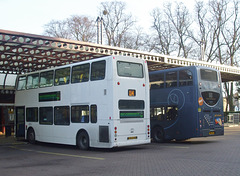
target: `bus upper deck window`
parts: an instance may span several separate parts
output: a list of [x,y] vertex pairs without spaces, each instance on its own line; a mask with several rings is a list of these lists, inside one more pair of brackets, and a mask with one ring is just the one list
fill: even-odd
[[53,70],[49,71],[48,71],[40,73],[40,87],[48,87],[53,86]]
[[39,75],[37,72],[36,74],[32,74],[27,76],[27,83],[26,88],[29,89],[38,88],[39,82]]
[[193,79],[192,72],[189,70],[180,70],[179,73],[179,86],[188,86],[193,85]]
[[85,82],[89,81],[89,72],[90,64],[81,64],[83,65],[78,65],[73,67],[72,70],[72,74],[71,83],[76,83]]
[[20,76],[18,79],[17,91],[18,90],[24,90],[26,86],[26,76]]
[[177,72],[175,71],[173,72],[168,72],[166,75],[166,87],[176,87],[177,85]]
[[161,74],[150,74],[149,76],[151,89],[155,89],[164,88],[164,73],[159,73]]
[[143,78],[143,65],[138,63],[132,63],[128,62],[118,61],[117,64],[117,70],[118,76],[129,77],[139,78]]
[[101,80],[105,79],[105,72],[106,66],[106,62],[104,59],[103,61],[93,62],[91,66],[91,81],[94,81]]
[[62,85],[69,84],[70,76],[70,67],[66,67],[68,68],[57,69],[55,72],[55,84],[53,85]]

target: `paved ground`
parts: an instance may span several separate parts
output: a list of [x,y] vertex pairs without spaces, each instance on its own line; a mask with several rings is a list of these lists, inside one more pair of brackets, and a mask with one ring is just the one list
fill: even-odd
[[92,149],[89,151],[82,151],[73,146],[59,145],[40,143],[36,145],[31,145],[22,141],[17,141],[12,137],[5,138],[4,136],[0,136],[0,172],[2,176],[22,175],[26,176],[31,175],[37,176],[50,175],[59,176],[66,175],[73,176],[77,175],[84,176],[155,176],[171,176],[175,175],[184,176],[216,176],[233,176],[240,175],[240,127],[225,127],[225,136],[192,139],[184,142],[175,142],[160,144],[153,143],[146,145],[113,149]]

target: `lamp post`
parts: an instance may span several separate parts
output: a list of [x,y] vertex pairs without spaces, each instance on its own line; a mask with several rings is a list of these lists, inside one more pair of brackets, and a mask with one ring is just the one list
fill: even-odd
[[98,16],[96,21],[97,23],[97,44],[102,44],[103,34],[103,30],[102,32],[103,28],[103,18]]
[[205,51],[205,41],[203,39],[201,42],[201,60],[204,61]]
[[[102,44],[103,42],[103,18],[98,16],[96,21],[97,23],[97,44]],[[107,15],[108,14],[107,10],[104,10],[103,13],[103,15]]]

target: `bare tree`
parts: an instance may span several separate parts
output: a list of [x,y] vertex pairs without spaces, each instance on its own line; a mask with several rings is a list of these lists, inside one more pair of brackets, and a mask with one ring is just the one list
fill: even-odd
[[150,36],[149,36],[142,31],[144,30],[140,27],[136,27],[131,30],[128,31],[124,36],[122,43],[122,47],[131,49],[140,50],[148,51],[152,50],[150,48],[149,41],[146,40],[148,40]]
[[206,5],[201,1],[197,2],[196,2],[195,6],[196,20],[197,18],[195,25],[196,25],[195,30],[191,30],[191,32],[189,32],[189,34],[196,46],[194,47],[196,47],[195,51],[196,51],[194,56],[191,57],[195,57],[201,60],[204,60],[205,52],[209,43],[208,39],[211,28],[209,24],[207,22],[208,11]]
[[53,20],[48,23],[49,24],[44,25],[45,31],[44,29],[44,34],[48,36],[60,38],[64,38],[68,39],[70,38],[70,34],[69,34],[67,21],[65,20],[61,21]]
[[190,28],[191,24],[190,15],[186,7],[184,4],[175,2],[174,7],[173,7],[171,3],[165,4],[164,8],[162,9],[157,8],[153,10],[152,14],[151,14],[153,18],[153,25],[152,27],[155,32],[155,43],[154,41],[155,48],[154,48],[157,52],[165,54],[173,54],[187,58],[192,48],[191,43],[193,42],[190,40],[189,33],[188,35]]
[[176,33],[175,43],[178,47],[178,51],[177,56],[182,56],[186,58],[187,58],[189,53],[191,49],[191,44],[189,38],[190,38],[188,34],[192,22],[191,21],[190,15],[188,10],[184,4],[175,2],[175,8],[172,8],[172,4],[170,3],[168,3],[165,7],[164,11],[174,30],[175,35]]
[[63,38],[77,40],[79,41],[92,42],[95,40],[96,34],[94,20],[93,20],[89,17],[83,16],[79,16],[75,15],[65,20],[61,21],[52,20],[52,21],[45,25],[45,29],[44,33],[49,36]]
[[72,39],[74,39],[80,41],[90,42],[94,42],[96,37],[95,22],[96,21],[88,17],[84,16],[79,16],[75,15],[70,18],[67,19],[69,31],[71,35]]
[[126,41],[127,34],[130,29],[134,26],[135,22],[131,14],[126,13],[126,5],[124,2],[118,1],[113,1],[111,2],[102,2],[101,4],[100,11],[100,15],[103,19],[103,24],[106,36],[107,36],[107,41],[108,45],[121,47],[119,46],[124,46],[123,41]]
[[230,7],[231,13],[229,14],[230,18],[227,22],[224,28],[225,29],[221,31],[225,45],[227,49],[228,60],[230,60],[229,62],[231,66],[236,65],[234,66],[239,66],[238,60],[237,59],[238,54],[240,54],[240,50],[239,52],[240,46],[240,27],[239,8],[240,2],[234,0],[232,3],[232,7]]
[[173,42],[175,40],[171,39],[174,37],[174,32],[171,26],[171,24],[168,18],[165,18],[164,14],[160,12],[162,12],[163,11],[159,8],[155,8],[152,13],[151,15],[153,18],[153,24],[152,28],[153,28],[155,32],[154,43],[154,50],[158,52],[159,53],[169,55],[175,50]]
[[[227,15],[229,16],[225,26],[223,30],[221,30],[221,32],[225,45],[226,50],[225,51],[227,56],[225,60],[228,64],[229,62],[231,66],[235,65],[237,66],[238,65],[238,61],[237,59],[240,53],[239,54],[240,42],[240,29],[239,10],[239,1],[237,1],[233,0],[231,5],[226,1],[227,5],[232,7],[229,7],[231,10],[229,14]],[[224,83],[224,85],[226,92],[227,102],[229,106],[229,109],[230,111],[234,111],[234,105],[233,101],[234,97],[233,86],[233,82],[229,82],[231,83]]]

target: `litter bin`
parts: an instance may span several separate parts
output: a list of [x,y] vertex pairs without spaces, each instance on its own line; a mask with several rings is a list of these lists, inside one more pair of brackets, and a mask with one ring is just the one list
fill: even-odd
[[5,128],[5,137],[11,136],[11,126],[10,125],[6,125]]

